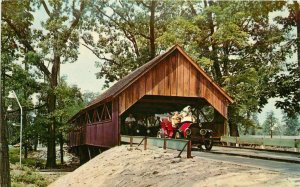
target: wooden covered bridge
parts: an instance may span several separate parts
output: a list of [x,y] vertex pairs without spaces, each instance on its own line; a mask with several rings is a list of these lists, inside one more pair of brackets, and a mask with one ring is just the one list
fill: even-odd
[[116,83],[70,119],[69,122],[73,126],[73,130],[69,134],[69,145],[73,150],[84,151],[83,149],[79,149],[87,146],[101,148],[109,148],[120,144],[121,127],[129,113],[142,113],[146,115],[152,114],[160,114],[169,112],[182,110],[187,105],[200,109],[206,106],[211,106],[214,110],[214,119],[207,124],[214,132],[214,137],[220,137],[226,133],[225,122],[227,118],[227,108],[233,101],[230,96],[209,77],[199,65],[192,60],[177,44],[164,53],[158,56],[134,71]]

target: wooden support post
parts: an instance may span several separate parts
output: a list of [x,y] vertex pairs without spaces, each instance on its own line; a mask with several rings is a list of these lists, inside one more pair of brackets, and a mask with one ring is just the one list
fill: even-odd
[[240,138],[236,137],[236,145],[234,146],[239,147],[239,139]]
[[133,141],[133,137],[131,135],[130,137],[130,147],[132,147]]
[[166,149],[166,138],[164,136],[164,140],[163,149]]
[[192,144],[190,139],[187,145],[187,158],[193,158],[191,155],[192,148]]
[[118,129],[118,134],[119,132],[118,137],[118,146],[122,145],[121,144],[121,132],[122,134],[121,130],[122,126],[121,125],[121,117],[118,117],[118,127],[117,125]]
[[144,150],[147,150],[147,137],[145,135],[144,142]]
[[89,160],[91,160],[91,155],[89,145],[88,148]]

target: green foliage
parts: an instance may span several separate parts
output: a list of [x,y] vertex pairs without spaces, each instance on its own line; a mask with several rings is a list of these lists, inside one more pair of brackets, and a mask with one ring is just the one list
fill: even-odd
[[[45,163],[45,161],[41,159],[35,158],[26,158],[22,157],[22,168],[24,165],[25,169],[27,167],[31,168],[35,168],[37,162],[41,163]],[[9,155],[10,163],[13,164],[19,164],[20,159],[19,154],[20,156],[19,152],[19,148],[10,148],[9,151]],[[24,151],[22,151],[22,155],[24,156]]]
[[[7,47],[7,61],[10,66],[14,66],[19,65],[18,58],[19,56],[23,64],[18,68],[9,68],[15,71],[12,78],[16,79],[11,89],[19,90],[17,94],[22,96],[21,102],[24,109],[25,134],[25,140],[28,135],[32,135],[36,142],[38,138],[47,139],[49,147],[48,148],[49,152],[47,165],[51,167],[55,165],[55,148],[55,126],[57,122],[56,117],[66,115],[68,118],[67,113],[56,111],[57,97],[56,89],[58,85],[60,65],[67,62],[74,62],[77,60],[80,34],[78,30],[81,24],[82,19],[85,15],[86,8],[90,3],[85,0],[73,0],[72,2],[51,0],[47,1],[27,1],[6,1],[2,2],[2,20],[1,24],[7,29],[5,39],[11,42],[7,43],[12,45],[14,50]],[[36,121],[39,123],[28,125],[30,116],[26,114],[34,109],[29,99],[33,93],[38,93],[40,97],[39,102],[40,106],[34,106],[38,113]],[[34,19],[34,11],[44,12],[43,21],[38,22],[38,19]],[[75,109],[68,108],[71,114]],[[49,128],[51,124],[53,128]]]
[[272,88],[271,95],[274,97],[279,97],[283,99],[276,101],[276,107],[283,109],[285,113],[286,113],[290,116],[294,116],[298,114],[299,116],[300,108],[300,75],[298,67],[293,64],[288,64],[287,67],[287,71],[280,74],[276,75],[274,81],[271,82]]
[[95,99],[96,99],[96,97],[100,95],[100,94],[96,92],[97,93],[91,92],[86,92],[82,94],[82,97],[84,105],[88,105],[89,103]]
[[180,44],[214,79],[220,85],[233,97],[235,102],[229,110],[229,124],[242,124],[246,130],[254,124],[250,119],[251,113],[259,112],[271,96],[269,92],[273,89],[269,84],[280,70],[283,63],[288,55],[292,53],[292,49],[283,46],[287,39],[287,32],[269,20],[269,13],[280,10],[286,6],[286,2],[257,2],[241,1],[237,2],[217,1],[164,1],[157,3],[156,7],[151,9],[151,1],[133,1],[111,2],[97,2],[93,8],[92,15],[85,28],[96,32],[99,40],[92,36],[96,33],[85,32],[83,39],[86,45],[99,59],[98,66],[100,67],[99,78],[105,78],[106,86],[120,79],[150,59],[151,50],[151,11],[155,12],[155,21],[154,26],[156,54],[175,44]]
[[55,93],[57,96],[57,107],[54,113],[52,113],[51,117],[53,116],[58,119],[59,119],[59,124],[58,128],[60,133],[68,133],[69,127],[67,123],[70,118],[77,113],[80,109],[84,107],[84,105],[81,93],[78,87],[76,86],[71,86],[67,85],[67,84],[63,78],[62,78],[58,86],[55,91]]
[[19,174],[12,174],[12,186],[20,186],[29,185],[29,184],[33,186],[44,187],[48,186],[49,182],[39,174],[34,172],[22,172]]
[[276,102],[276,107],[283,109],[285,113],[286,113],[291,117],[299,114],[300,108],[300,37],[299,39],[300,33],[300,18],[299,20],[300,12],[300,6],[298,1],[294,1],[286,3],[286,7],[289,13],[287,17],[280,16],[276,17],[277,24],[281,24],[285,33],[286,41],[283,47],[291,50],[293,52],[289,54],[297,55],[297,62],[290,62],[285,65],[282,69],[282,73],[277,75],[271,83],[273,85],[271,93],[271,97],[278,97],[282,98]]
[[[85,27],[86,31],[82,38],[84,40],[85,44],[99,59],[97,66],[101,69],[97,75],[100,78],[105,78],[106,87],[113,82],[122,78],[132,71],[152,58],[150,53],[154,52],[150,50],[151,43],[155,43],[157,38],[166,30],[167,23],[171,20],[174,15],[178,15],[180,11],[179,1],[156,1],[154,7],[151,6],[152,1],[109,1],[107,2],[97,1],[91,10],[91,16]],[[154,29],[154,37],[153,39],[150,32],[149,34],[150,26],[149,19],[151,10],[155,10]],[[156,47],[154,53],[156,54],[161,51]]]
[[33,169],[29,167],[23,166],[21,168],[18,166],[15,167],[11,175],[12,181],[12,186],[18,187],[19,186],[29,186],[44,187],[49,185],[49,181]]
[[298,130],[300,127],[300,123],[299,118],[298,116],[294,116],[290,117],[289,116],[285,114],[283,118],[284,134],[284,135],[293,136],[299,135],[299,131]]
[[[4,72],[13,71],[13,76],[5,76],[6,80],[5,85],[7,94],[9,90],[15,90],[27,112],[26,117],[28,124],[25,130],[25,137],[35,139],[39,138],[42,142],[46,142],[50,135],[47,129],[51,123],[58,123],[58,132],[67,132],[66,121],[94,96],[93,94],[81,95],[77,87],[67,85],[64,80],[58,81],[60,64],[77,60],[80,41],[99,58],[97,65],[99,69],[98,78],[105,78],[105,87],[122,78],[132,71],[158,54],[175,44],[180,44],[205,71],[233,97],[235,102],[229,109],[229,125],[239,125],[240,130],[248,134],[256,125],[250,115],[260,111],[270,97],[280,97],[284,99],[277,102],[276,106],[282,108],[291,116],[300,111],[299,103],[300,93],[299,71],[295,65],[289,65],[284,69],[285,60],[298,49],[299,40],[290,34],[298,23],[294,13],[297,9],[297,2],[288,3],[286,2],[214,1],[97,1],[75,0],[71,2],[51,0],[47,1],[6,1],[2,2],[2,36],[1,60],[4,65]],[[276,17],[277,23],[270,21],[269,13],[280,10],[287,7],[290,13],[288,18]],[[46,18],[40,23],[33,16],[35,11],[43,11]],[[39,102],[35,107],[31,102],[32,94],[37,94]],[[19,117],[15,113],[7,116],[17,121]],[[54,99],[55,107],[49,107],[50,98]],[[13,108],[17,110],[18,106],[13,101]],[[17,138],[12,136],[11,142],[16,142]],[[12,132],[16,132],[19,128],[11,128]],[[6,105],[12,102],[7,100]],[[287,70],[280,74],[281,70]]]
[[264,135],[271,135],[271,133],[274,135],[278,135],[282,133],[281,124],[280,126],[279,121],[275,116],[275,115],[273,111],[271,111],[267,113],[267,116],[264,122],[263,123],[262,128],[263,126],[263,131]]

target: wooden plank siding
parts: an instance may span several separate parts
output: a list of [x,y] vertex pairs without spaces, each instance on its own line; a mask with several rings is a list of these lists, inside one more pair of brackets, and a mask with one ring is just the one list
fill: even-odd
[[171,54],[162,61],[156,65],[146,73],[129,86],[122,92],[118,95],[119,107],[119,116],[138,101],[141,98],[145,95],[173,96],[188,97],[200,97],[205,99],[221,114],[225,117],[227,117],[227,105],[226,99],[219,90],[215,88],[211,82],[205,78],[187,58],[183,55],[179,53],[174,52]]
[[184,91],[183,87],[184,89],[184,76],[183,76],[185,72],[184,71],[184,64],[183,60],[182,60],[180,55],[177,55],[177,96],[183,96],[185,95]]
[[171,88],[171,96],[177,96],[177,76],[178,78],[177,73],[177,56],[176,54],[172,54],[171,57],[170,65],[168,66],[171,66],[170,78],[171,82],[170,84]]
[[[229,104],[233,102],[232,98],[209,77],[180,47],[176,45],[137,69],[130,74],[119,81],[99,96],[92,102],[72,117],[69,121],[75,127],[73,131],[69,133],[69,144],[71,147],[83,145],[91,145],[101,147],[112,147],[120,144],[120,127],[121,115],[137,102],[145,95],[154,96],[168,96],[181,98],[183,103],[183,98],[191,99],[192,97],[204,99],[213,107],[221,117],[227,118],[227,108]],[[217,127],[221,136],[223,132],[222,125]],[[221,120],[220,124],[225,124]],[[178,98],[172,98],[174,101]]]
[[[164,65],[164,71],[165,69],[164,74],[165,74],[164,83],[164,94],[165,96],[169,96],[171,95],[171,91],[172,77],[172,66],[166,63]],[[168,57],[166,61],[169,62],[167,61],[172,61],[172,57]]]
[[[118,103],[119,101],[115,99],[115,100],[105,103],[106,104],[111,103],[112,110],[110,116],[111,114],[111,119],[110,119],[103,121],[99,121],[99,118],[97,117],[97,121],[91,122],[87,120],[84,120],[80,121],[80,126],[83,127],[79,130],[70,132],[69,135],[69,146],[72,147],[83,145],[90,145],[102,147],[112,147],[119,144],[119,133],[120,135],[118,121],[119,117],[118,115],[119,107]],[[98,108],[92,108],[86,113],[81,115],[86,115],[87,113],[92,112],[94,113]],[[80,115],[79,119],[83,118]],[[125,94],[123,97],[125,98]]]

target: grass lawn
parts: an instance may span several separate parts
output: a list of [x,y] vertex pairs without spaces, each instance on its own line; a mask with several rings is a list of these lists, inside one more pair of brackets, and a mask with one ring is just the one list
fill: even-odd
[[11,174],[11,178],[12,186],[15,187],[20,187],[27,186],[36,187],[34,186],[42,187],[46,186],[52,182],[53,180],[50,179],[45,175],[40,174],[38,170],[36,168],[37,163],[45,164],[45,160],[36,157],[37,154],[33,154],[38,152],[32,152],[29,154],[27,159],[22,158],[22,167],[20,167],[19,162],[19,148],[10,148],[9,150],[10,162]]

